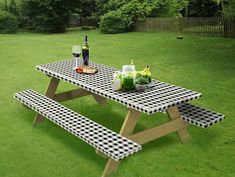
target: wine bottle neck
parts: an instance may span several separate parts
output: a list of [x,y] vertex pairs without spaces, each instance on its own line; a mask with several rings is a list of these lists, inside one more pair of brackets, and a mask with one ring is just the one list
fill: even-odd
[[85,36],[84,41],[85,44],[87,44],[87,36]]

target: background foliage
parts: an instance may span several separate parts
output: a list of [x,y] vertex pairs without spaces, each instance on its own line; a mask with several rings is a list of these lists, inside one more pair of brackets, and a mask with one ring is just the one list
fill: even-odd
[[229,15],[231,16],[235,16],[235,0],[230,0],[229,3],[230,3],[229,6]]
[[220,11],[222,10],[220,4],[219,6],[219,1],[213,0],[190,0],[188,8],[189,11],[188,16],[193,17],[204,17],[217,16],[221,15],[222,12]]
[[6,11],[0,11],[0,33],[16,33],[18,29],[18,24],[16,16],[15,16],[12,14]]
[[[180,16],[180,11],[186,6],[187,2],[186,0],[179,1],[177,0],[126,0],[128,1],[120,0],[96,0],[98,9],[99,9],[98,14],[102,15],[101,16],[100,21],[101,19],[100,25],[101,23],[101,31],[107,33],[111,32],[112,30],[112,33],[116,31],[119,32],[123,32],[131,29],[135,24],[136,20],[141,19],[148,16],[152,17],[173,16]],[[115,14],[110,12],[112,12],[113,11],[118,11],[118,15],[119,14],[125,18],[125,19],[117,21],[115,16],[109,14]],[[107,21],[107,19],[111,22],[121,23],[120,24],[112,26],[113,25],[107,25],[109,24],[103,21]],[[128,16],[131,20],[127,22],[129,23],[124,23],[124,20],[125,22]],[[121,26],[122,26],[122,30],[117,29]],[[123,24],[127,24],[124,27]],[[112,28],[111,30],[109,29]]]
[[[90,17],[97,19],[100,18],[100,28],[102,33],[115,33],[131,31],[135,25],[137,20],[143,19],[146,17],[175,17],[184,15],[194,17],[203,16],[219,16],[224,15],[231,16],[235,16],[235,0],[211,0],[78,0],[71,0],[69,1],[63,0],[0,0],[0,11],[7,11],[9,16],[16,18],[19,28],[29,29],[36,31],[52,33],[58,33],[65,32],[69,24],[71,18]],[[17,25],[13,24],[8,27],[10,28]],[[7,26],[2,25],[2,28],[8,28]],[[14,20],[8,21],[14,23]],[[5,31],[14,31],[5,29]]]
[[33,29],[40,31],[52,33],[58,33],[65,32],[66,28],[67,26],[68,28],[71,13],[76,4],[76,0],[65,1],[67,0],[39,0],[41,1],[35,0],[25,0],[22,7],[23,11],[23,16],[27,17],[28,18],[27,23],[28,26]]
[[133,22],[131,18],[127,15],[122,13],[123,12],[117,11],[111,11],[102,16],[101,15],[100,28],[101,32],[105,33],[109,33],[111,34],[124,32],[128,31],[128,30]]

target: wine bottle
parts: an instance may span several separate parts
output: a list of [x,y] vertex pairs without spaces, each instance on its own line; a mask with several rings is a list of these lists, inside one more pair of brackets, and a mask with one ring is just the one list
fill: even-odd
[[82,46],[82,53],[83,61],[83,65],[87,65],[85,66],[89,65],[89,47],[87,41],[87,36],[85,36],[83,48]]

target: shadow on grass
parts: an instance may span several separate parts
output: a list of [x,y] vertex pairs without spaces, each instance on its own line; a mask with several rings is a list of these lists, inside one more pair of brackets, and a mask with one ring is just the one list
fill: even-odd
[[[123,111],[126,107],[113,103],[109,103],[105,106],[100,106],[94,102],[91,104],[85,104],[70,102],[63,104],[68,106],[71,109],[110,129],[116,132],[119,132],[125,117],[127,110]],[[90,161],[95,162],[102,170],[106,162],[106,158],[105,160],[95,154],[95,149],[84,142],[79,140],[74,136],[70,133],[63,129],[61,129],[55,124],[46,119],[43,123],[37,124],[34,128],[40,131],[44,132],[53,139],[61,143],[67,149],[81,157]],[[173,144],[181,143],[176,134],[174,136],[170,135],[165,136],[149,143],[143,145],[143,150],[139,153],[147,153],[147,151],[156,150],[162,149],[165,146],[169,146]],[[20,110],[18,115],[23,115],[21,119],[31,126],[34,118],[36,114],[32,111],[25,109],[25,111]],[[142,122],[141,118],[137,125],[136,129],[137,131],[144,130],[146,126],[144,126],[143,121],[150,121],[145,117],[148,116],[143,114],[142,117],[144,119]],[[156,119],[153,117],[155,123],[153,124],[159,123],[157,124],[167,121],[166,117],[161,116],[166,120],[160,119]],[[200,146],[206,146],[203,148],[207,148],[210,142],[206,142],[207,146],[200,141],[197,145]],[[202,132],[198,130],[199,135],[207,134],[207,131]],[[197,140],[201,138],[196,135]],[[214,136],[210,137],[213,139]],[[213,133],[210,134],[214,135]]]

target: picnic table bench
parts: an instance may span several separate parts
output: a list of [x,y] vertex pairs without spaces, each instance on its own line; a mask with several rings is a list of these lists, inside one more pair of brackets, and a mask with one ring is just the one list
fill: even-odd
[[[142,92],[128,91],[130,92],[113,91],[111,87],[111,82],[114,72],[118,69],[91,61],[90,65],[98,68],[99,72],[93,75],[78,74],[72,69],[76,61],[72,59],[35,66],[38,70],[43,72],[51,78],[49,85],[44,96],[30,89],[15,94],[14,97],[25,105],[38,113],[34,120],[33,125],[42,121],[45,117],[89,144],[96,148],[97,154],[103,154],[109,157],[108,161],[102,175],[103,177],[109,175],[117,169],[122,159],[141,150],[141,145],[176,131],[183,144],[189,137],[186,127],[191,124],[204,128],[206,128],[224,119],[224,115],[190,104],[188,102],[201,97],[201,93],[156,80],[153,81],[154,87]],[[99,104],[106,104],[106,99],[111,99],[128,107],[128,111],[120,131],[118,134],[81,115],[58,103],[64,101],[89,95],[92,95]],[[157,112],[165,112],[171,120],[166,123],[135,133],[133,132],[141,113],[154,114]],[[80,88],[60,93],[55,93],[61,79],[65,81],[80,87]],[[81,59],[77,63],[82,64]]]

